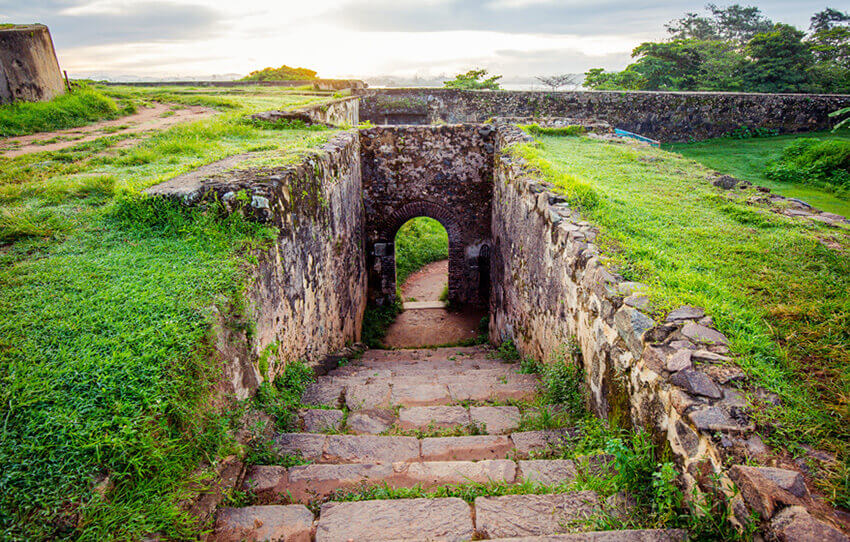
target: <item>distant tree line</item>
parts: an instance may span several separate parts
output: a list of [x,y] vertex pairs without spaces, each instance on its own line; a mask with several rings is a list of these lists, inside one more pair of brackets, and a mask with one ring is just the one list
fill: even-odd
[[268,67],[261,70],[253,71],[241,81],[272,81],[311,80],[317,78],[317,72],[306,68],[295,68],[284,65],[278,68],[274,68]]
[[807,33],[787,24],[773,22],[765,17],[757,7],[735,4],[723,9],[708,3],[706,15],[690,13],[665,25],[670,37],[667,41],[642,43],[632,51],[634,62],[620,72],[607,72],[598,67],[586,72],[585,87],[603,90],[659,90],[850,93],[850,14],[830,8],[814,14]]

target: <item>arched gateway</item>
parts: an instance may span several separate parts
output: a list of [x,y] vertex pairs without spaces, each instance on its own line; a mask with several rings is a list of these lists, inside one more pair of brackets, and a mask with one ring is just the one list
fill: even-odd
[[494,149],[494,129],[487,125],[452,125],[437,127],[430,126],[378,127],[361,131],[361,163],[365,213],[367,266],[369,274],[369,301],[380,305],[389,302],[396,296],[394,235],[406,221],[421,216],[430,217],[440,222],[449,234],[449,299],[451,303],[487,306],[489,277],[482,275],[489,272],[489,252]]

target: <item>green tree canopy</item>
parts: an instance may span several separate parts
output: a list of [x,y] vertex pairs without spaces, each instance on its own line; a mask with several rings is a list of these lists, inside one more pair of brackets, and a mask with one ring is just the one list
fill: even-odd
[[635,61],[620,72],[607,72],[598,68],[587,71],[584,86],[604,90],[683,90],[785,92],[850,92],[850,15],[828,7],[812,16],[809,35],[787,24],[774,24],[755,7],[735,4],[723,9],[708,3],[706,15],[690,13],[665,25],[671,36],[667,41],[642,43],[631,53]]
[[485,78],[488,72],[486,69],[472,69],[465,73],[456,75],[455,79],[444,81],[444,88],[451,88],[471,90],[478,90],[482,89],[493,90],[501,90],[498,81],[502,77],[501,75]]
[[274,68],[268,67],[261,70],[251,72],[249,75],[242,79],[244,81],[279,81],[302,80],[311,80],[317,78],[317,72],[306,68],[295,68],[285,65],[278,68]]

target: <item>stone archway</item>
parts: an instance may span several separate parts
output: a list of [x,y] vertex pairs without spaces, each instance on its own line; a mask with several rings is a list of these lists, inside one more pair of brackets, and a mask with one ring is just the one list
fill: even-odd
[[489,253],[494,150],[494,129],[487,125],[455,125],[451,126],[430,126],[378,127],[361,130],[361,158],[369,297],[370,303],[382,305],[392,302],[396,298],[395,254],[395,235],[404,223],[413,218],[424,216],[438,220],[447,231],[449,240],[449,301],[456,305],[488,306],[488,280],[480,274],[489,268]]
[[[372,290],[379,290],[382,298],[380,302],[388,301],[394,298],[396,290],[395,237],[400,228],[409,220],[419,217],[427,217],[437,220],[445,229],[448,235],[448,251],[449,255],[448,276],[449,302],[468,301],[464,295],[466,270],[462,230],[458,218],[447,208],[436,203],[424,201],[417,201],[404,204],[380,223],[380,242],[375,244],[377,258],[377,250],[382,253],[374,282],[370,285]],[[376,295],[375,300],[380,301]]]

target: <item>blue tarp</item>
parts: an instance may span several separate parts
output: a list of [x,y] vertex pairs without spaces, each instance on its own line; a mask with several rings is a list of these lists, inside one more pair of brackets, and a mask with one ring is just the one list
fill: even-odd
[[616,128],[615,130],[615,134],[622,137],[626,137],[633,138],[640,141],[645,142],[655,147],[660,147],[660,141],[655,140],[624,130]]

